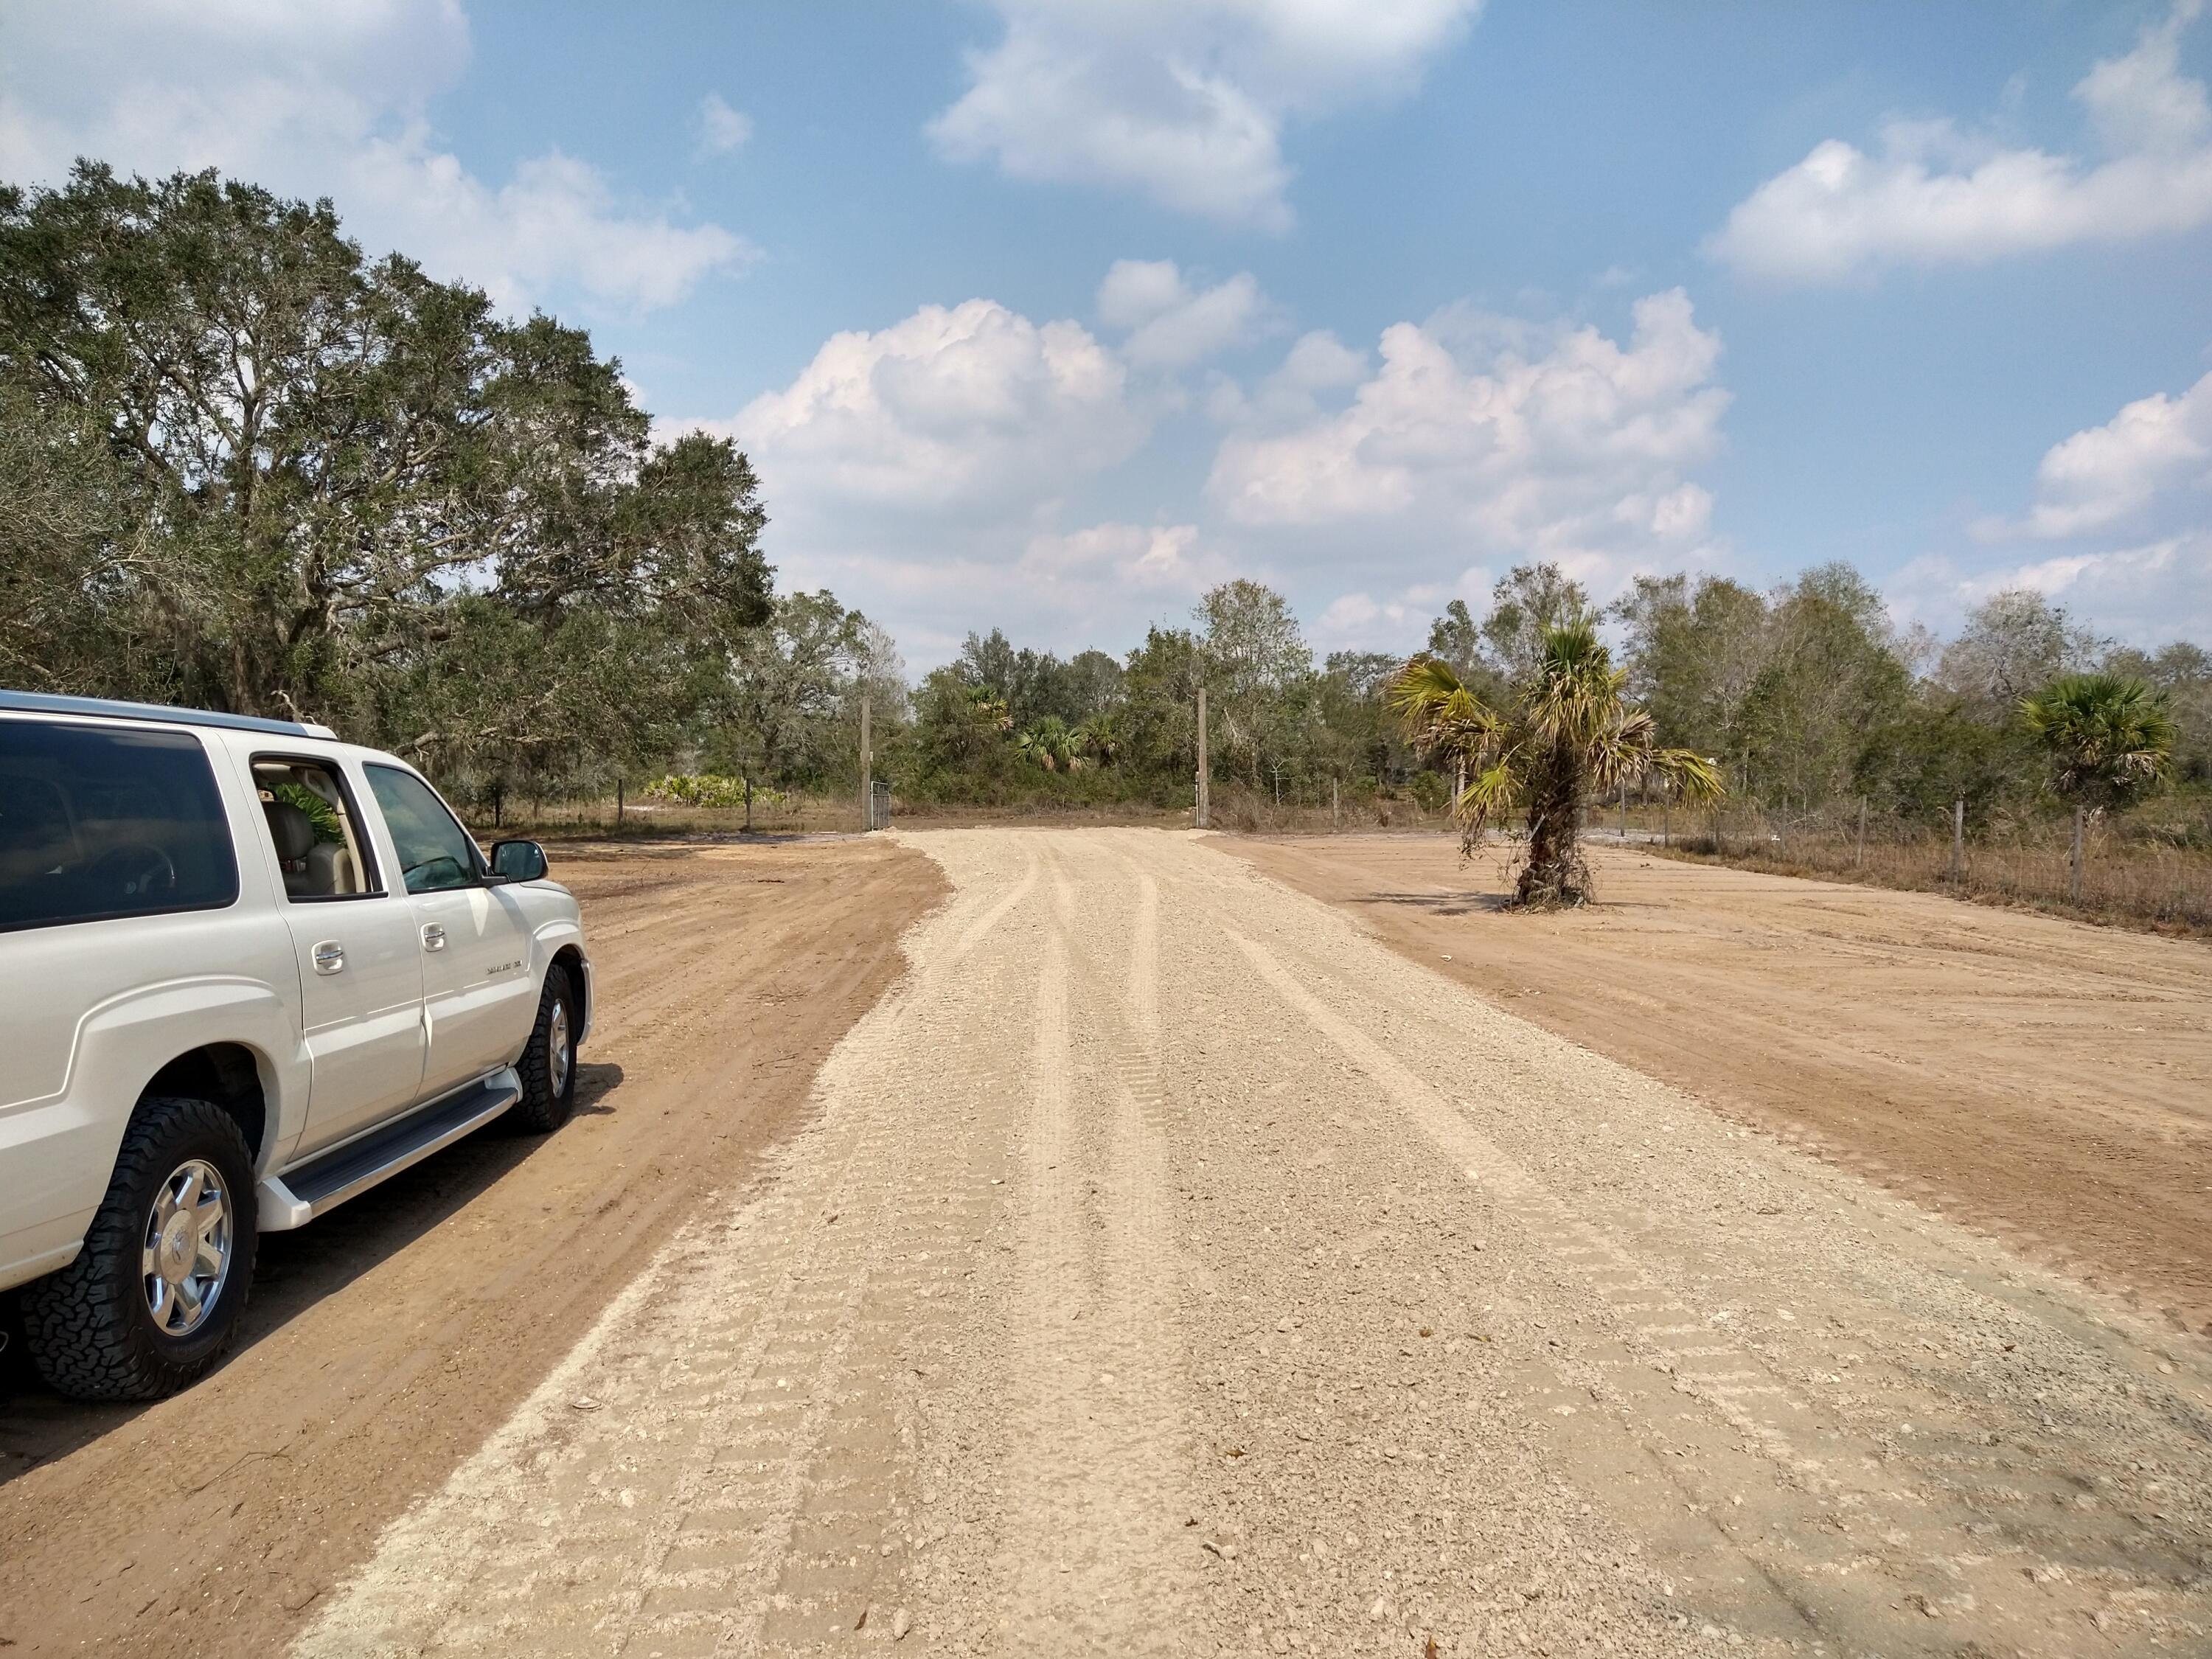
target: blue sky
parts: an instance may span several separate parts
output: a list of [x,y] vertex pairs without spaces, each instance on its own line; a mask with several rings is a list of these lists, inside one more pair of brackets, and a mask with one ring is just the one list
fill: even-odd
[[975,3],[495,6],[448,0],[165,0],[0,7],[0,175],[49,182],[80,152],[149,172],[206,164],[336,202],[355,234],[591,327],[668,429],[703,422],[744,442],[764,478],[771,556],[787,586],[829,586],[891,629],[915,668],[944,659],[971,626],[1056,647],[1124,647],[1227,574],[1284,587],[1320,647],[1410,647],[1439,606],[1526,558],[1555,557],[1605,597],[1640,570],[1710,569],[1762,584],[1843,557],[1881,582],[1900,622],[1948,629],[1979,597],[2019,581],[2044,587],[2104,632],[2142,644],[2212,632],[2212,22],[2188,3],[1571,5],[1500,0],[976,0]]

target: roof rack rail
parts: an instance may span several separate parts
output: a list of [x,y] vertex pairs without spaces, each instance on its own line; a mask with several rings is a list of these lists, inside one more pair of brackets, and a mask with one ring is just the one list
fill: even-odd
[[336,740],[336,733],[326,726],[196,709],[112,700],[0,690],[0,711],[72,714],[144,720]]

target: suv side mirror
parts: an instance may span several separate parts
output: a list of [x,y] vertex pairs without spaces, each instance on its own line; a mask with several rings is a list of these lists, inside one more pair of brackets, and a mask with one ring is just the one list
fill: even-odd
[[526,882],[544,878],[549,867],[544,852],[540,843],[527,840],[503,840],[494,843],[490,850],[490,866],[494,875],[509,881]]

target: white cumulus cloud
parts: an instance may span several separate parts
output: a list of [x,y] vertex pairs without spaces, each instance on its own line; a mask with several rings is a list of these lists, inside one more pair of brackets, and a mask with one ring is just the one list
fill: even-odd
[[1009,177],[1094,185],[1139,192],[1173,210],[1224,222],[1280,231],[1292,222],[1286,193],[1292,171],[1281,153],[1285,123],[1359,100],[1401,94],[1415,82],[1425,60],[1459,38],[1481,0],[993,0],[1006,27],[997,46],[968,54],[970,88],[927,127],[939,152],[957,162],[994,161]]
[[2125,640],[2142,644],[2212,636],[2212,374],[2176,395],[2158,393],[2127,404],[2108,422],[2078,431],[2050,447],[2037,468],[2033,500],[2017,518],[1985,520],[1972,527],[1985,550],[1972,556],[1930,556],[1906,568],[1897,586],[1911,606],[1932,620],[1947,622],[1995,591],[2025,586],[2059,596]]
[[706,155],[717,155],[732,154],[744,146],[753,135],[753,124],[750,117],[730,106],[718,93],[708,93],[702,100],[698,113],[699,147]]
[[[1150,417],[1131,400],[1121,358],[1075,320],[1037,322],[980,297],[953,307],[926,306],[884,329],[834,335],[787,386],[755,398],[731,421],[709,425],[734,437],[750,454],[773,509],[767,547],[786,586],[830,586],[884,614],[915,662],[942,659],[969,627],[1043,623],[1058,634],[1079,635],[1114,596],[1115,570],[1133,580],[1170,579],[1188,550],[1184,531],[1141,532],[1126,525],[1064,536],[1070,493],[1130,457],[1150,435]],[[1060,609],[1073,592],[1091,595],[1085,605]]]
[[1145,436],[1144,424],[1125,398],[1125,372],[1116,357],[1077,322],[1036,323],[992,301],[975,298],[952,308],[929,305],[881,331],[849,331],[833,336],[788,387],[761,395],[740,411],[731,428],[787,495],[799,489],[916,510],[969,512],[1033,496],[1040,481],[1085,473],[1124,459]]
[[1197,552],[1198,526],[1188,524],[1147,526],[1109,521],[1065,534],[1046,533],[1031,538],[1020,564],[1024,579],[1059,592],[1053,596],[1063,604],[1080,592],[1090,603],[1127,596],[1133,591],[1190,599],[1222,574],[1218,565]]
[[[1701,557],[1713,498],[1685,474],[1717,453],[1729,394],[1713,381],[1720,339],[1696,325],[1688,297],[1678,289],[1637,301],[1633,334],[1624,347],[1589,326],[1540,331],[1500,319],[1449,316],[1383,331],[1378,368],[1358,384],[1342,410],[1318,411],[1278,430],[1237,428],[1223,441],[1208,484],[1209,498],[1234,525],[1333,548],[1389,546],[1378,564],[1402,568],[1409,579],[1471,562],[1549,557],[1604,588],[1645,560]],[[1334,378],[1350,366],[1340,348],[1313,344],[1309,337],[1291,354]]]
[[1240,273],[1213,287],[1193,290],[1174,261],[1117,260],[1102,283],[1096,301],[1102,323],[1128,334],[1121,349],[1129,362],[1140,366],[1170,368],[1187,366],[1249,341],[1272,325],[1273,309],[1250,273]]
[[2160,392],[2125,404],[2111,422],[2080,431],[2050,448],[2039,465],[2037,500],[2023,524],[1981,526],[1984,539],[2001,539],[2013,533],[2045,540],[2095,533],[2145,517],[2158,505],[2177,506],[2193,496],[2197,514],[2212,514],[2212,374],[2208,374],[2177,398]]
[[2203,82],[2182,75],[2178,57],[2181,31],[2201,10],[2201,0],[2185,0],[2125,56],[2098,63],[2073,91],[2102,156],[2098,160],[2001,143],[1944,120],[1889,122],[1872,154],[1839,138],[1821,142],[1799,163],[1757,187],[1706,243],[1707,252],[1747,275],[1773,280],[1817,283],[1861,277],[1890,266],[1974,264],[2079,243],[2123,241],[2212,223],[2212,114]]
[[623,199],[598,167],[552,149],[522,162],[504,182],[482,179],[437,141],[426,113],[429,100],[460,82],[471,51],[467,21],[457,0],[333,0],[307,8],[268,0],[76,0],[70,5],[10,7],[0,67],[0,173],[16,182],[58,184],[79,155],[153,175],[210,167],[289,194],[333,197],[349,233],[374,254],[395,247],[420,259],[435,275],[479,283],[510,310],[577,295],[611,307],[641,310],[679,301],[711,273],[741,268],[755,253],[743,238],[714,224],[682,225],[664,210]]

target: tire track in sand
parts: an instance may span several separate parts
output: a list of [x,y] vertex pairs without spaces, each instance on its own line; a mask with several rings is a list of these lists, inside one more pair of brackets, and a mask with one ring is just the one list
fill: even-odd
[[[1943,1404],[1922,1395],[1904,1425],[1925,1467],[1906,1474],[1894,1437],[1856,1433],[1819,1376],[1790,1375],[1729,1332],[1699,1271],[1695,1289],[1626,1244],[1607,1215],[1583,1213],[1482,1132],[1415,1068],[1464,1070],[1443,1056],[1465,1040],[1436,1020],[1437,1042],[1408,1044],[1401,1011],[1372,976],[1304,935],[1264,945],[1236,931],[1233,883],[1204,879],[1225,934],[1261,981],[1315,1029],[1553,1261],[1613,1335],[1584,1341],[1575,1359],[1537,1363],[1524,1376],[1535,1429],[1562,1458],[1637,1473],[1613,1484],[1613,1499],[1712,1605],[1725,1604],[1743,1630],[1797,1642],[1844,1630],[1890,1652],[1952,1651],[1954,1619],[2039,1652],[2059,1609],[2090,1624],[2123,1595],[2154,1619],[2193,1575],[2188,1555],[2129,1518],[2081,1504],[2063,1479],[2022,1466],[2010,1445],[2026,1425],[1952,1420]],[[2021,1618],[2014,1589],[2026,1574],[2046,1605]],[[1651,1455],[1655,1447],[1697,1449],[1689,1460]],[[2059,1504],[2069,1516],[2063,1537],[2046,1519]],[[1912,1380],[1899,1373],[1887,1381],[1908,1400]],[[1521,1078],[1486,1079],[1511,1097]],[[1653,1503],[1652,1474],[1674,1502]],[[2046,1564],[2070,1554],[2072,1573]]]
[[[1039,862],[1025,850],[1023,878],[995,898],[957,899],[915,932],[913,969],[838,1045],[815,1085],[817,1117],[781,1150],[752,1188],[712,1203],[670,1243],[514,1415],[445,1484],[387,1529],[369,1562],[333,1597],[293,1649],[300,1659],[441,1654],[723,1656],[787,1653],[891,1640],[890,1608],[870,1628],[866,1616],[896,1565],[883,1537],[902,1466],[889,1452],[902,1356],[927,1338],[996,1198],[988,1175],[991,1088],[963,1042],[1005,994],[1005,958],[958,972],[1035,887]],[[814,1546],[826,1517],[838,1547]]]
[[[1178,1651],[1194,1574],[1195,1541],[1184,1535],[1188,1444],[1165,1245],[1158,1041],[1158,884],[1142,875],[1126,959],[1109,954],[1114,926],[1094,913],[1102,884],[1092,879],[1080,896],[1057,855],[1053,858],[1053,919],[1037,965],[1029,1108],[1022,1162],[1026,1223],[1018,1243],[1011,1489],[999,1571],[1006,1599],[1002,1649],[1008,1653],[1145,1655]],[[1076,986],[1087,1018],[1079,1040],[1070,1028]]]

